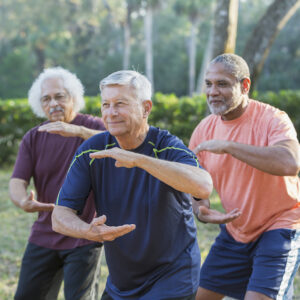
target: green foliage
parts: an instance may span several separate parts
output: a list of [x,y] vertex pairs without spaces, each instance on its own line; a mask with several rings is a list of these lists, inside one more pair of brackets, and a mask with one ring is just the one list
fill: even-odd
[[273,92],[269,92],[261,93],[256,94],[254,98],[267,103],[276,107],[284,111],[288,114],[292,121],[295,127],[297,132],[298,138],[299,140],[300,134],[300,105],[299,107],[300,99],[300,90],[296,91],[292,90],[282,90],[277,93]]
[[[153,108],[149,118],[149,124],[168,130],[173,134],[182,139],[185,144],[188,144],[190,136],[200,120],[204,118],[206,113],[206,101],[204,95],[189,97],[178,97],[174,94],[167,95],[160,93],[156,93],[153,98]],[[13,100],[4,100],[0,101],[0,165],[6,164],[9,165],[14,162],[20,140],[29,129],[39,124],[43,120],[34,116],[28,104],[26,99],[17,99]],[[271,92],[255,94],[254,98],[266,102],[287,112],[294,124],[299,137],[300,131],[300,91],[280,91],[278,94]],[[100,116],[100,96],[85,97],[86,102],[86,106],[83,113]]]

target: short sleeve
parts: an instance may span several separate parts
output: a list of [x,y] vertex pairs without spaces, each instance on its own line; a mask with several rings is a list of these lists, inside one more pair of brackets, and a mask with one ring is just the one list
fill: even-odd
[[22,179],[28,182],[29,182],[31,177],[32,177],[34,166],[31,147],[30,148],[29,136],[28,132],[23,138],[20,144],[18,153],[11,178],[17,178]]
[[164,138],[164,139],[160,146],[160,150],[158,150],[158,153],[161,154],[160,158],[164,159],[194,166],[203,168],[200,165],[196,156],[191,150],[187,148],[181,140],[175,136],[169,135]]
[[285,140],[294,140],[298,141],[296,131],[292,122],[286,113],[282,111],[278,110],[276,110],[274,117],[270,120],[269,124],[268,133],[268,143],[269,145],[273,145],[278,142]]
[[[202,141],[199,136],[199,135],[201,131],[200,127],[201,123],[194,129],[194,130],[190,139],[189,144],[189,149],[193,151]],[[202,156],[203,152],[199,152],[197,155],[197,159],[198,158],[200,164],[203,165],[202,158]]]
[[64,182],[60,191],[57,198],[56,204],[61,206],[65,206],[75,210],[80,214],[82,212],[91,189],[91,184],[89,168],[90,167],[89,163],[90,161],[89,154],[90,152],[84,150],[81,145],[74,156],[68,172]]

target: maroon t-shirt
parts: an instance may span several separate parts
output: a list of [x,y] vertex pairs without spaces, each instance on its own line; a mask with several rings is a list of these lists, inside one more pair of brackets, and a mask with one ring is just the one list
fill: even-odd
[[[36,191],[36,198],[39,202],[48,203],[55,203],[56,199],[76,150],[84,140],[78,137],[65,137],[55,134],[38,131],[39,126],[49,122],[48,120],[38,126],[34,127],[25,134],[21,142],[12,177],[22,179],[28,182],[33,178]],[[51,221],[51,212],[39,212],[38,218],[33,224],[29,241],[39,246],[54,249],[70,249],[91,243],[91,241],[73,238],[62,235],[53,231]],[[100,118],[82,114],[78,114],[70,124],[84,126],[91,129],[101,130],[105,130],[104,124]],[[80,217],[85,221],[89,223],[93,218],[95,214],[95,209],[93,195],[90,195],[86,203],[85,209]]]

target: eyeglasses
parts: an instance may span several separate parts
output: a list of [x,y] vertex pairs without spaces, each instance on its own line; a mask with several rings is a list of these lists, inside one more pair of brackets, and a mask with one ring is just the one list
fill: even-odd
[[67,102],[69,98],[69,95],[65,93],[58,93],[53,96],[55,97],[52,97],[48,95],[46,95],[41,98],[41,102],[43,106],[45,106],[49,105],[53,98],[56,102],[60,103]]

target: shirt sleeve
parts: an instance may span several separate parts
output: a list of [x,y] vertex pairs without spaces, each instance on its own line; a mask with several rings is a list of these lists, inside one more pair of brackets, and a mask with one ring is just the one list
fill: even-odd
[[[166,156],[165,159],[166,159],[170,161],[173,161],[198,167],[202,168],[202,166],[200,166],[199,162],[196,156],[191,150],[187,148],[181,140],[175,136],[170,135],[165,138],[165,140],[161,146],[162,148],[157,152],[159,152],[163,155],[164,151]],[[164,158],[163,156],[162,156],[163,160]]]
[[58,195],[57,199],[56,204],[61,206],[65,206],[75,210],[80,214],[82,212],[91,189],[91,185],[90,172],[89,170],[90,166],[90,160],[89,156],[90,152],[89,150],[85,150],[81,145],[74,156],[68,172],[62,187]]
[[292,122],[286,113],[282,111],[278,110],[277,110],[270,122],[269,124],[268,133],[268,143],[269,145],[273,145],[278,142],[285,140],[294,140],[298,141],[297,137],[297,133]]
[[20,144],[18,153],[11,178],[17,178],[22,179],[28,182],[29,182],[31,177],[32,177],[34,166],[32,155],[32,152],[29,141],[29,134],[27,133],[23,138]]
[[[200,137],[201,130],[200,127],[201,122],[195,129],[193,132],[189,142],[189,148],[190,150],[194,150],[202,141]],[[198,160],[201,165],[203,165],[202,158],[202,152],[199,152],[197,155]]]

